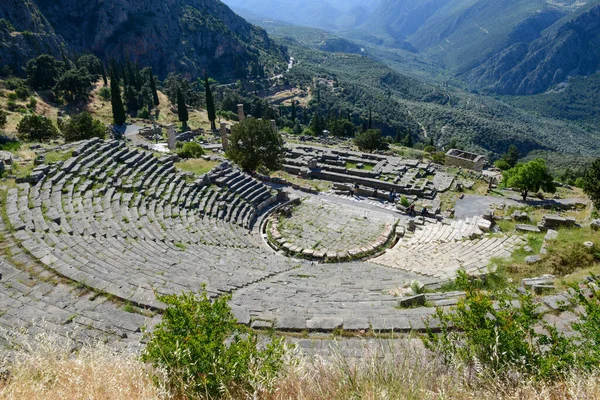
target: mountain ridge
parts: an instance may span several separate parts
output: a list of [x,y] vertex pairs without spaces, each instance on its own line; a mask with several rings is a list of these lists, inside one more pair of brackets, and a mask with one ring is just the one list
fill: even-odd
[[[133,61],[151,67],[160,77],[176,71],[190,78],[202,76],[205,70],[215,77],[237,78],[245,74],[250,63],[260,63],[265,54],[269,54],[278,61],[283,62],[282,50],[274,47],[265,31],[248,23],[218,0],[164,0],[157,2],[147,2],[140,0],[114,1],[91,0],[84,3],[74,0],[39,0],[35,1],[10,0],[0,11],[0,16],[15,27],[20,26],[26,27],[26,21],[42,20],[35,28],[52,39],[52,44],[48,50],[38,41],[34,40],[29,43],[18,42],[15,32],[2,36],[4,45],[0,47],[0,59],[11,65],[21,65],[33,54],[47,52],[56,55],[64,49],[70,53],[83,53],[90,52],[105,60],[129,58]],[[25,56],[19,56],[14,50],[16,46]]]

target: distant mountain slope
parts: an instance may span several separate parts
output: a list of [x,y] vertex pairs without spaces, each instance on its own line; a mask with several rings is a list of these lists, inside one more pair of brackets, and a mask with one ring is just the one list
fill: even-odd
[[244,16],[252,15],[281,21],[301,26],[313,27],[330,30],[351,29],[363,23],[371,12],[375,9],[381,0],[307,0],[303,1],[291,0],[225,0],[223,1]]
[[584,75],[596,72],[600,66],[600,4],[584,10],[573,16],[569,16],[555,24],[539,38],[530,43],[524,42],[517,43],[507,48],[489,59],[469,73],[466,78],[470,81],[499,93],[524,95],[540,93],[557,84],[564,82],[571,75]]
[[386,40],[391,38],[395,41],[405,40],[423,55],[441,63],[452,73],[467,79],[471,84],[505,94],[526,94],[537,93],[565,80],[569,74],[588,74],[597,70],[599,22],[597,7],[599,0],[565,0],[560,2],[544,0],[383,0],[379,7],[359,29]]
[[[152,66],[155,72],[162,76],[172,71],[178,71],[193,78],[202,75],[206,68],[212,76],[227,77],[244,76],[248,63],[257,62],[264,53],[271,53],[277,58],[279,49],[273,49],[265,31],[248,23],[218,0],[170,0],[155,2],[140,0],[121,1],[117,0],[39,0],[35,1],[9,0],[6,8],[4,4],[0,8],[12,25],[25,27],[29,21],[37,21],[49,33],[55,31],[64,41],[69,50],[77,53],[92,52],[104,59],[128,57],[144,65]],[[15,47],[14,34],[9,37],[5,35],[2,43],[7,47]],[[30,53],[41,53],[47,49],[34,43],[28,47]],[[25,7],[29,12],[21,12]]]

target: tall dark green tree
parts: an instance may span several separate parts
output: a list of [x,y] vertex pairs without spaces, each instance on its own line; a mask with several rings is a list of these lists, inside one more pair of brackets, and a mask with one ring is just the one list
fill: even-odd
[[520,155],[518,151],[518,149],[514,144],[509,146],[507,153],[502,156],[502,159],[507,162],[510,168],[513,168],[517,163],[519,159]]
[[113,69],[111,69],[110,76],[111,100],[111,104],[113,116],[113,121],[115,125],[123,125],[126,120],[126,115],[121,96],[121,93],[119,83],[115,76],[115,73]]
[[212,92],[207,74],[205,71],[204,81],[206,101],[206,106],[209,120],[211,124],[211,128],[213,131],[216,130],[216,126],[215,122],[216,118],[216,113],[214,101],[213,97]]
[[106,74],[105,68],[103,64],[102,66],[102,75],[104,87],[108,85],[108,80]]
[[368,129],[372,129],[372,111],[373,110],[369,109],[369,114],[368,125]]
[[187,126],[187,122],[189,118],[187,107],[185,101],[185,99],[180,89],[178,89],[177,94],[177,98],[178,116],[179,120],[185,128]]
[[315,135],[321,135],[324,129],[324,123],[321,118],[320,115],[319,111],[317,109],[313,115],[309,128],[313,133]]
[[600,210],[600,159],[596,159],[586,170],[585,174],[583,178],[583,188],[584,192],[588,195],[593,202],[596,208]]
[[156,107],[160,104],[158,95],[156,87],[155,79],[151,68],[150,67],[149,74],[150,86],[152,93],[152,97],[155,108]]
[[296,106],[296,100],[292,100],[291,111],[291,118],[292,122],[296,122],[297,113]]

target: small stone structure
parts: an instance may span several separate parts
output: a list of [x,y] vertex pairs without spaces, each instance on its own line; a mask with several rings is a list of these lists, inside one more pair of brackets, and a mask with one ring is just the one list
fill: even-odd
[[446,154],[445,162],[447,166],[461,167],[477,171],[482,171],[486,160],[485,156],[456,149],[450,149]]
[[220,125],[221,141],[223,150],[226,150],[228,146],[228,141],[227,124],[223,122]]
[[244,106],[243,104],[239,104],[237,105],[238,111],[238,118],[239,122],[243,122],[245,118]]
[[176,147],[176,135],[173,124],[170,124],[165,127],[167,127],[168,143],[168,147],[170,151],[174,151]]

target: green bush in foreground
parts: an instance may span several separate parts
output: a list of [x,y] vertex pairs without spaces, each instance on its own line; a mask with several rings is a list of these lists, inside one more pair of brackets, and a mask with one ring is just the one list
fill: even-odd
[[185,159],[192,158],[199,158],[205,154],[204,149],[198,143],[192,142],[187,142],[182,145],[181,149],[177,151],[178,156]]
[[434,317],[439,320],[440,333],[436,334],[428,327],[427,334],[423,339],[426,347],[441,355],[448,364],[456,362],[492,376],[505,377],[517,372],[536,379],[549,380],[564,377],[570,372],[579,370],[587,372],[600,369],[600,305],[598,301],[600,293],[592,282],[581,288],[576,285],[571,286],[573,297],[571,306],[581,305],[585,310],[578,322],[570,325],[576,335],[568,337],[559,332],[554,326],[544,322],[536,304],[529,293],[521,293],[508,289],[490,294],[478,288],[463,272],[457,279],[457,285],[465,288],[466,295],[452,311],[446,312],[439,308]]
[[251,392],[264,388],[278,375],[283,363],[284,348],[283,339],[274,339],[261,349],[258,345],[256,335],[237,323],[228,304],[230,296],[223,296],[211,301],[204,291],[199,298],[193,293],[161,296],[157,298],[167,305],[162,321],[157,325],[141,359],[166,371],[171,391],[183,397],[196,398],[201,395],[212,399],[226,395],[235,396],[236,391]]

